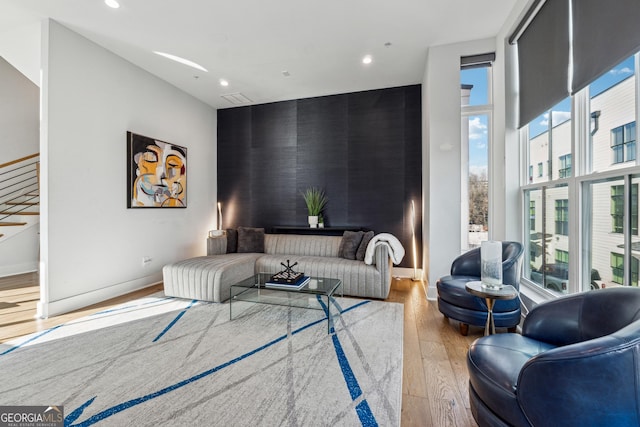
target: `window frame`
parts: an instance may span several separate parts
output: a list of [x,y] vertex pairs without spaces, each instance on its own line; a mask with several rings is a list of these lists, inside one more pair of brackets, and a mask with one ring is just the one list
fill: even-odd
[[[600,180],[619,180],[624,178],[627,184],[632,179],[640,178],[640,159],[637,142],[634,148],[635,157],[614,168],[598,171],[593,170],[592,132],[598,128],[598,124],[602,125],[598,108],[591,112],[592,105],[589,91],[590,85],[571,96],[571,137],[572,175],[567,177],[559,177],[550,176],[548,180],[533,183],[526,174],[529,169],[529,133],[528,126],[524,126],[517,131],[521,147],[528,147],[520,150],[521,178],[520,192],[523,211],[528,213],[521,219],[528,222],[522,224],[523,241],[530,245],[530,216],[528,210],[529,197],[527,192],[566,184],[569,188],[569,228],[571,236],[568,240],[569,256],[569,273],[568,294],[589,290],[591,279],[591,270],[590,251],[593,246],[592,238],[589,234],[591,218],[585,217],[591,206],[591,195],[585,192],[585,187]],[[640,51],[634,55],[635,95],[635,124],[640,123]],[[521,281],[522,289],[526,292],[533,292],[534,298],[549,299],[558,297],[524,276]],[[629,267],[627,283],[635,282],[636,273]],[[631,245],[631,229],[625,236],[625,245]],[[633,264],[631,251],[625,251],[629,264]],[[626,138],[631,143],[633,134]],[[630,210],[632,202],[627,202]],[[634,234],[637,228],[633,226]]]
[[[489,211],[487,212],[488,222],[488,240],[492,239],[491,214],[490,210],[492,194],[492,189],[491,185],[492,177],[493,138],[494,127],[493,120],[494,100],[493,87],[493,63],[486,63],[487,75],[487,100],[488,104],[474,105],[461,105],[461,133],[462,131],[462,123],[466,122],[467,129],[468,127],[469,119],[474,116],[487,116],[487,170],[488,192],[488,203]],[[461,254],[469,250],[468,232],[469,228],[469,206],[468,202],[469,196],[469,141],[467,141],[467,146],[461,148],[461,170],[466,172],[466,182],[461,182],[461,185],[465,185],[464,191],[461,189],[462,199],[466,199],[467,203],[461,203],[461,233],[460,244]],[[465,67],[460,67],[461,72]]]

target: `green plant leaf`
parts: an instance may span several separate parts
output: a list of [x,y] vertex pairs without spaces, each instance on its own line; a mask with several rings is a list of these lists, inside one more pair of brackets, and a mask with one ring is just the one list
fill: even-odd
[[308,211],[309,216],[319,216],[327,204],[328,200],[323,190],[314,187],[310,187],[305,190],[302,194],[306,204]]

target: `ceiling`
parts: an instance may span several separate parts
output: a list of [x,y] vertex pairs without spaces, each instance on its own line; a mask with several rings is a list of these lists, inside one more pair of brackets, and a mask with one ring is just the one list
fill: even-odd
[[[493,37],[498,33],[515,6],[522,8],[523,0],[315,0],[240,0],[232,1],[204,0],[120,0],[120,9],[108,8],[102,0],[0,0],[0,55],[13,64],[11,56],[29,55],[33,59],[15,60],[14,66],[28,76],[39,74],[39,33],[39,21],[43,18],[51,18],[100,45],[216,108],[225,108],[234,106],[220,96],[240,92],[254,103],[260,103],[422,83],[428,47]],[[208,72],[199,71],[154,54],[155,50],[186,58],[203,66]],[[366,53],[373,57],[372,64],[364,65],[361,61]],[[220,79],[228,80],[229,86],[221,87]]]

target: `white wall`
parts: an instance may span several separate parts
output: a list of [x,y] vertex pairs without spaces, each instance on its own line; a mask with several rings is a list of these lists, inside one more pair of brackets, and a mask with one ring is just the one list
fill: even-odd
[[30,272],[36,271],[38,267],[37,257],[38,253],[39,228],[36,224],[25,229],[8,239],[6,235],[0,246],[0,277],[10,276]]
[[[41,302],[38,313],[42,316],[52,315],[87,305],[160,281],[162,266],[169,262],[205,254],[207,232],[215,223],[216,179],[216,111],[203,103],[57,23],[50,20],[43,23],[42,39],[43,95],[41,134],[42,187],[41,252]],[[184,209],[126,209],[126,134],[127,130],[187,147],[188,207]],[[150,265],[142,267],[142,256],[152,257]]]
[[[461,252],[461,147],[460,57],[497,51],[495,38],[429,48],[423,86],[423,108],[425,125],[423,131],[423,186],[427,200],[425,210],[424,240],[426,244],[425,252],[428,256],[428,285],[427,295],[430,300],[437,298],[436,283],[438,278],[448,274],[452,262]],[[507,194],[505,180],[504,111],[504,84],[498,80],[504,78],[504,61],[498,53],[494,65],[494,92],[493,135],[491,152],[490,193],[491,200],[490,213],[491,238],[501,240],[507,238],[508,221],[505,216]],[[517,170],[517,164],[509,166]]]
[[2,57],[36,85],[40,86],[40,55],[41,27],[36,17],[24,18],[27,14],[18,7],[6,4],[6,1],[2,9],[10,12],[8,15],[15,18],[15,22],[21,22],[25,20],[32,23],[28,24],[10,25],[5,28],[0,26],[0,53]]
[[15,160],[38,152],[39,148],[39,88],[4,59],[0,57],[0,157],[0,164]]
[[[0,164],[12,161],[39,152],[39,88],[0,56]],[[20,227],[20,231],[13,227],[3,227],[0,233],[5,235],[0,241],[0,277],[13,275],[37,270],[38,266],[37,258],[38,254],[38,236],[37,217],[31,217],[27,218],[31,224],[36,223],[33,227]]]

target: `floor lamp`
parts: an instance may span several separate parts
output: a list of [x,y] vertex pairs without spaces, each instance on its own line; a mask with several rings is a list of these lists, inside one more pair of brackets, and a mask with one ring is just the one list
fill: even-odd
[[415,209],[415,205],[413,200],[411,200],[411,224],[412,238],[413,260],[413,267],[414,273],[412,279],[413,281],[417,281],[421,280],[417,277],[417,251],[415,231],[415,224],[416,218]]
[[218,214],[217,225],[217,229],[209,231],[209,237],[214,237],[221,236],[225,234],[224,230],[222,228],[222,217],[221,204],[219,201],[217,204]]

